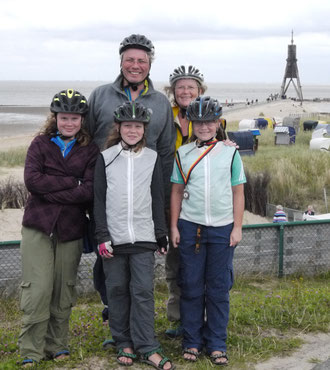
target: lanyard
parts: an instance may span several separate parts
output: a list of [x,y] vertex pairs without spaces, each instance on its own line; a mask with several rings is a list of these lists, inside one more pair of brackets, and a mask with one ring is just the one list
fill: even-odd
[[187,176],[183,173],[178,151],[176,154],[176,162],[179,170],[184,181],[184,182],[186,186],[188,182],[192,171],[203,158],[214,148],[218,141],[219,140],[214,140],[207,143],[209,146],[196,160],[192,165],[188,171]]
[[[149,88],[149,85],[147,80],[145,80],[144,84],[145,88],[144,89],[140,91],[139,96],[144,95],[148,92]],[[125,87],[124,86],[124,91],[127,96],[129,100],[129,101],[133,101],[132,100],[131,94],[129,86]]]

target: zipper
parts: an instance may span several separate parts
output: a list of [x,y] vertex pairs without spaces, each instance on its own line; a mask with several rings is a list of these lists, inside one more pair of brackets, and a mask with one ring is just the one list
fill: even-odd
[[127,169],[128,181],[127,187],[128,201],[128,208],[127,217],[128,231],[129,237],[132,244],[135,243],[135,235],[133,225],[133,194],[133,174],[134,166],[133,159],[131,155],[131,153],[129,153],[128,160],[128,165]]

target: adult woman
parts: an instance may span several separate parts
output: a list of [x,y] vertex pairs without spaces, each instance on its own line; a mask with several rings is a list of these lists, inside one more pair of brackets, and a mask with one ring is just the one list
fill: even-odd
[[[192,123],[186,118],[186,110],[191,101],[192,101],[205,92],[207,88],[204,84],[204,78],[199,69],[191,65],[187,66],[182,65],[175,69],[169,78],[170,86],[165,87],[165,91],[171,102],[174,118],[174,123],[176,130],[176,151],[181,145],[185,144],[192,135]],[[179,264],[179,254],[177,249],[175,249],[170,245],[165,264],[166,276],[169,292],[169,299],[167,305],[167,316],[169,321],[177,323],[175,327],[167,329],[165,334],[171,337],[181,336],[182,332],[180,325],[180,289],[177,285],[177,276]]]
[[25,184],[30,193],[23,217],[22,238],[21,246],[22,262],[21,307],[23,311],[22,330],[19,339],[20,352],[23,359],[23,366],[28,367],[45,358],[63,359],[69,356],[68,340],[69,322],[72,307],[75,302],[75,283],[83,245],[82,239],[86,220],[86,210],[93,197],[93,179],[94,167],[99,150],[96,145],[90,142],[90,138],[82,126],[88,107],[86,98],[77,91],[69,89],[61,91],[53,97],[50,108],[51,113],[39,135],[32,142],[27,153],[24,174]]
[[176,150],[190,138],[192,134],[192,127],[191,123],[186,116],[186,110],[189,104],[200,95],[204,94],[207,88],[204,84],[204,78],[202,73],[195,66],[190,65],[188,66],[180,66],[173,71],[169,78],[170,86],[164,88],[167,94],[167,95],[171,101],[174,118],[174,122],[176,129]]
[[[190,65],[186,66],[181,65],[175,69],[169,78],[170,86],[165,87],[165,91],[168,97],[171,101],[174,119],[174,123],[176,130],[176,151],[181,146],[189,141],[193,135],[192,122],[186,117],[186,112],[188,105],[199,96],[204,94],[207,88],[204,82],[204,77],[200,70],[194,66]],[[183,335],[180,323],[180,289],[177,284],[177,277],[179,265],[179,254],[177,249],[174,249],[170,242],[169,250],[166,258],[165,269],[169,292],[169,297],[167,305],[167,316],[169,321],[177,323],[174,327],[166,330],[166,335],[172,338]],[[235,146],[236,144],[227,139],[224,145]],[[225,119],[220,119],[221,124],[225,129]]]

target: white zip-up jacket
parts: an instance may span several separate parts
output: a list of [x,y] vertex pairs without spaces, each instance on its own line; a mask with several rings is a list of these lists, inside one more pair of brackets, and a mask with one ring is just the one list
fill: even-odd
[[137,153],[130,150],[124,150],[120,143],[103,151],[97,161],[94,179],[94,214],[96,226],[96,238],[99,243],[111,240],[114,246],[130,245],[147,248],[156,249],[156,239],[167,234],[166,229],[164,207],[164,196],[161,167],[158,155],[154,150],[145,147]]
[[[195,166],[185,187],[187,196],[182,201],[182,206],[180,218],[189,221],[202,225],[215,227],[228,225],[233,222],[233,202],[232,187],[246,182],[243,166],[240,156],[235,147],[225,146],[222,142],[218,142],[214,148]],[[208,147],[198,148],[195,142],[189,144],[181,146],[178,150],[176,155],[179,157],[183,173],[186,177],[191,167],[195,162]],[[175,160],[171,181],[174,183],[184,184],[184,180]]]

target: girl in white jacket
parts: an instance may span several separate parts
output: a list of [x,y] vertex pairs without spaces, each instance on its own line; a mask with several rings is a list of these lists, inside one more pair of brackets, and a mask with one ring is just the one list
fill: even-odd
[[131,366],[136,358],[136,353],[140,353],[141,361],[160,369],[175,369],[170,360],[161,354],[161,349],[154,332],[154,303],[153,288],[154,266],[154,251],[158,249],[160,253],[165,254],[167,249],[167,235],[164,210],[164,195],[161,164],[156,151],[146,147],[145,130],[152,112],[137,102],[127,102],[115,109],[114,116],[116,124],[108,139],[106,150],[102,152],[95,167],[94,190],[94,213],[99,253],[103,258],[103,266],[106,279],[106,287],[109,310],[109,326],[118,351],[117,360],[120,365]]

